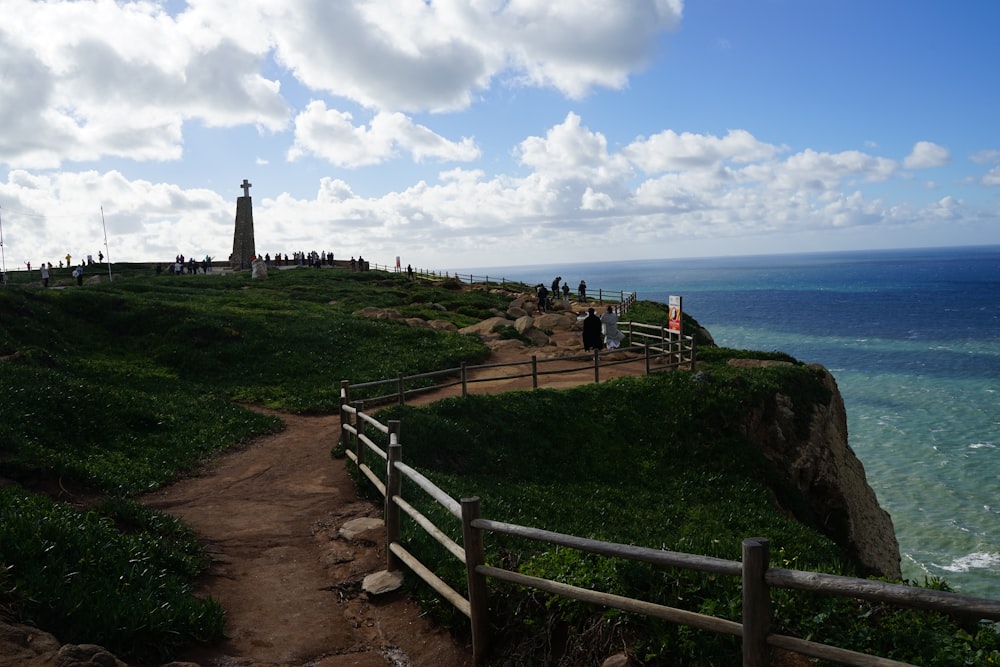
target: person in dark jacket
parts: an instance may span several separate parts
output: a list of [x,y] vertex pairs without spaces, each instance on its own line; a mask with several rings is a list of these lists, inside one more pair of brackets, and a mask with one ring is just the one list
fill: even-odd
[[583,320],[583,329],[582,338],[585,351],[589,351],[592,349],[600,349],[602,345],[602,323],[600,318],[596,316],[594,308],[589,308],[587,317]]

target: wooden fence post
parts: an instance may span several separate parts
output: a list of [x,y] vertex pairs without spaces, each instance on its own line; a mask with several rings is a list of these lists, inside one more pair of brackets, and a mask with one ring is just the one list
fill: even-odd
[[365,423],[361,416],[361,412],[363,409],[363,401],[358,401],[354,406],[356,410],[354,415],[355,439],[355,451],[357,459],[357,464],[360,469],[365,463],[365,454],[367,447],[363,441],[362,436],[364,431]]
[[531,359],[532,383],[533,389],[537,389],[538,385],[537,360],[537,356],[532,354]]
[[385,505],[386,553],[387,559],[385,568],[389,571],[397,571],[401,569],[401,564],[398,558],[389,547],[394,543],[399,543],[401,534],[401,511],[394,498],[401,495],[402,487],[402,475],[395,464],[402,461],[402,447],[399,442],[400,420],[390,420],[388,424],[389,430],[389,442],[387,464]]
[[404,389],[405,385],[403,383],[403,376],[401,373],[398,380],[396,380],[396,391],[399,395],[399,405],[406,405],[406,390]]
[[[350,384],[348,380],[342,380],[340,384],[341,389],[340,396],[340,412],[339,412],[341,424],[343,426],[345,422],[345,417],[349,420],[343,409],[350,404]],[[341,430],[341,436],[344,440],[344,446],[345,450],[350,449],[353,444],[352,438],[349,434],[345,436],[343,428]]]
[[649,375],[651,370],[650,351],[650,347],[647,342],[644,346],[645,373],[645,375]]
[[599,370],[599,348],[595,348],[593,352],[594,370],[594,383],[598,385],[600,381],[599,378],[600,377]]
[[462,360],[460,369],[461,377],[461,383],[462,389],[461,394],[463,398],[468,397],[467,367],[467,362],[463,361]]
[[487,652],[489,641],[489,621],[488,594],[486,577],[476,571],[476,566],[486,564],[482,531],[472,526],[472,521],[480,517],[480,497],[461,499],[463,534],[463,540],[466,558],[467,582],[469,597],[474,664],[479,664]]
[[769,566],[769,541],[765,538],[746,538],[742,544],[742,581],[743,597],[742,601],[743,633],[742,641],[743,667],[766,667],[770,664],[769,651],[766,640],[770,630],[770,610],[769,587],[765,580],[765,574]]

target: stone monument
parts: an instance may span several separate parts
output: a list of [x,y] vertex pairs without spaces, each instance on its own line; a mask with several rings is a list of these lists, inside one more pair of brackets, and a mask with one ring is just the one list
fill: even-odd
[[252,185],[245,178],[241,185],[244,192],[243,196],[238,197],[237,202],[233,248],[232,254],[230,258],[230,269],[235,270],[247,270],[251,268],[252,261],[256,255],[255,248],[254,232],[252,210],[252,201],[248,191]]

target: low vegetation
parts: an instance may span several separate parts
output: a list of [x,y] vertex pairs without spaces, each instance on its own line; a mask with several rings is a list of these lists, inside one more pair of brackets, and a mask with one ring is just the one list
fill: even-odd
[[[487,318],[511,299],[502,289],[464,291],[456,281],[410,281],[400,274],[303,269],[273,272],[267,281],[251,281],[248,275],[156,276],[148,266],[124,265],[120,282],[48,290],[25,284],[0,291],[0,614],[53,631],[62,641],[99,643],[133,661],[167,660],[179,645],[220,640],[225,613],[216,602],[193,596],[193,582],[209,561],[188,530],[166,515],[145,509],[135,498],[202,464],[208,457],[280,428],[280,421],[243,407],[249,403],[297,413],[332,413],[338,405],[340,379],[361,382],[482,362],[489,353],[478,338],[355,316],[365,305],[396,309],[402,316],[451,321],[459,327]],[[426,409],[394,408],[405,421],[406,458],[456,495],[479,495],[489,516],[579,535],[738,559],[740,539],[763,534],[772,540],[772,556],[786,566],[849,573],[854,570],[837,545],[812,528],[808,515],[793,517],[775,507],[796,508],[795,494],[772,485],[773,473],[725,424],[747,401],[789,385],[805,403],[826,400],[805,367],[737,371],[724,366],[727,357],[759,353],[702,348],[700,358],[711,372],[697,380],[688,371],[555,392],[548,390],[444,401]],[[511,663],[587,659],[628,644],[653,665],[661,655],[677,656],[671,664],[732,664],[739,660],[732,640],[508,588],[495,602],[499,636]],[[776,596],[779,623],[791,633],[927,664],[995,664],[1000,655],[993,629],[946,618],[791,596]],[[565,549],[542,551],[514,540],[490,540],[490,559],[521,571],[615,592],[650,591],[650,598],[729,618],[740,617],[734,582],[588,557]],[[462,579],[455,566],[414,530],[408,537],[448,578]],[[436,618],[462,632],[466,626],[432,595],[416,590]],[[637,319],[665,323],[665,308],[644,301],[632,313]]]
[[[738,351],[715,349],[701,362],[701,373],[679,372],[618,380],[561,391],[545,390],[444,400],[427,407],[391,407],[379,416],[403,421],[403,461],[425,473],[455,498],[479,496],[485,518],[606,541],[740,560],[742,539],[764,535],[770,540],[773,559],[782,567],[859,577],[858,570],[843,550],[824,535],[796,491],[781,484],[781,475],[739,435],[738,419],[746,410],[791,387],[797,412],[809,413],[811,404],[831,400],[814,371],[803,365],[743,371],[720,363]],[[741,663],[740,640],[621,612],[601,610],[575,601],[495,583],[490,616],[503,640],[494,657],[497,664],[599,664],[603,657],[627,647],[647,665],[728,665]],[[948,665],[988,664],[1000,657],[998,637],[991,625],[961,624],[941,615],[900,611],[878,605],[775,590],[773,604],[776,631],[919,664]],[[486,562],[526,574],[740,621],[740,580],[589,555],[582,552],[504,536],[488,535]],[[405,540],[422,560],[464,591],[464,567],[409,521]],[[413,590],[442,622],[466,630],[468,622],[438,597],[418,585]],[[414,491],[406,499],[434,517],[436,524],[460,531],[455,519]]]

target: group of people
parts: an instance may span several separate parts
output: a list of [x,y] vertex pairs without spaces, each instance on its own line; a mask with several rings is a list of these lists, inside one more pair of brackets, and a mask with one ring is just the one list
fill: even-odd
[[[197,274],[200,267],[203,273],[207,273],[211,272],[213,257],[206,255],[200,262],[193,257],[185,258],[184,254],[178,254],[168,268],[169,273],[176,275],[187,274]],[[163,270],[163,265],[158,262],[155,266],[156,275],[160,275]]]
[[[51,277],[51,273],[55,268],[51,262],[41,262],[38,268],[43,287],[47,288]],[[85,264],[81,261],[80,265],[73,268],[71,275],[76,279],[78,285],[82,285],[83,281],[84,269]],[[71,267],[72,255],[68,253],[65,257],[65,268],[69,269]],[[92,255],[87,255],[86,265],[92,265],[95,263]],[[31,277],[32,265],[31,261],[26,261],[25,264],[30,277]],[[6,276],[0,273],[0,284],[6,284]],[[102,263],[104,259],[103,252],[98,252],[98,261]],[[59,260],[58,265],[58,269],[64,269],[63,261]]]
[[598,317],[593,307],[588,309],[588,315],[584,318],[582,337],[585,351],[601,349],[603,340],[603,345],[609,350],[618,349],[625,335],[617,328],[618,316],[613,306],[608,305],[605,313]]
[[[538,307],[544,313],[560,295],[563,301],[569,303],[571,290],[568,284],[562,280],[562,276],[556,276],[551,284],[551,291],[541,283],[536,286],[536,295],[538,299]],[[585,281],[581,279],[577,291],[578,300],[581,302],[586,302],[586,292],[587,286]]]

